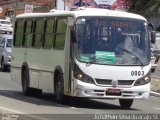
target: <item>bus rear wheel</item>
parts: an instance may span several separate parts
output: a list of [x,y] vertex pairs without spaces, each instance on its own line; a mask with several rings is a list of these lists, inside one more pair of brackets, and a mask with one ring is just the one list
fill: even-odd
[[64,101],[64,95],[63,82],[62,78],[60,74],[59,73],[56,77],[55,82],[55,99],[57,103],[63,103]]
[[22,75],[22,91],[24,95],[30,95],[31,88],[30,90],[29,85],[29,75],[28,70],[24,69],[26,70],[23,70]]
[[133,100],[134,99],[119,99],[119,102],[122,108],[130,108],[132,106]]
[[22,77],[22,91],[24,95],[29,96],[30,95],[39,97],[37,96],[40,96],[42,94],[42,90],[41,89],[31,88],[29,86],[29,74],[28,70],[24,69],[26,70],[23,70]]

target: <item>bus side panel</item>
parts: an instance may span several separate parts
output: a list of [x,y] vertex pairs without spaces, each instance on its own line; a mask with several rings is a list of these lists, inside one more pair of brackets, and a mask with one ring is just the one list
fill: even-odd
[[20,86],[21,84],[21,69],[20,68],[12,67],[11,68],[11,80],[12,80],[19,84]]
[[21,84],[21,69],[22,65],[25,60],[25,55],[24,57],[25,50],[20,48],[13,48],[12,51],[12,55],[11,70],[11,80],[15,81],[19,84]]
[[64,51],[62,50],[55,50],[37,49],[27,49],[27,63],[29,64],[30,74],[31,74],[30,79],[31,87],[36,88],[37,88],[50,91],[54,91],[54,86],[53,82],[54,74],[55,67],[58,65],[61,66],[63,71],[64,71]]
[[51,72],[39,71],[39,88],[42,89],[54,92],[54,85],[53,80],[54,82],[53,77],[53,72]]
[[30,65],[29,67],[29,71],[30,79],[30,87],[37,88],[38,88],[38,70],[34,70],[30,69]]

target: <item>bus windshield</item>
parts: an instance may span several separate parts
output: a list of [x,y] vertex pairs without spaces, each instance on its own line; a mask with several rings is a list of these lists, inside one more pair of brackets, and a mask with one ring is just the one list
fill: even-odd
[[130,18],[110,17],[94,17],[88,16],[86,17],[81,17],[77,18],[76,25],[76,41],[77,39],[76,48],[76,56],[79,61],[87,63],[100,64],[121,65],[145,65],[149,64],[150,60],[150,51],[149,47],[148,30],[147,22],[143,20]]

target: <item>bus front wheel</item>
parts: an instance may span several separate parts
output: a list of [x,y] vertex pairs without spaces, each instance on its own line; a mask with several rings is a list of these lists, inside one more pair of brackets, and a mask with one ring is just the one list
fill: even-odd
[[132,106],[133,100],[134,99],[119,99],[119,102],[122,108],[130,108]]
[[55,84],[55,98],[57,103],[63,103],[64,99],[64,95],[63,82],[62,78],[60,74],[59,73],[56,77]]

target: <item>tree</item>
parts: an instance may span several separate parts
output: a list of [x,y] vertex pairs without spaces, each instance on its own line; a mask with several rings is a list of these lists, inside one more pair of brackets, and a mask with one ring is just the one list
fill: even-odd
[[160,7],[160,0],[133,0],[133,2],[129,10],[129,12],[133,12],[141,15],[147,18],[150,18],[153,14],[157,13],[157,12]]

